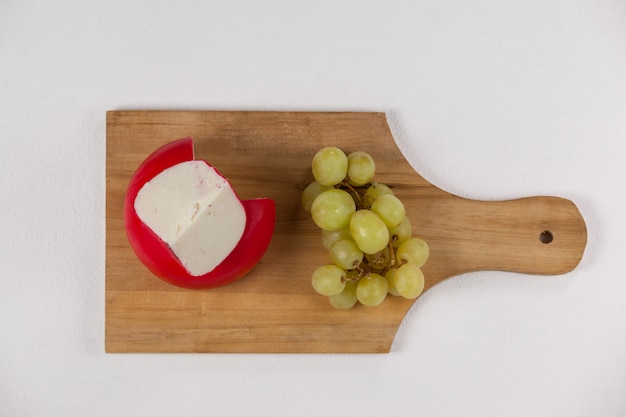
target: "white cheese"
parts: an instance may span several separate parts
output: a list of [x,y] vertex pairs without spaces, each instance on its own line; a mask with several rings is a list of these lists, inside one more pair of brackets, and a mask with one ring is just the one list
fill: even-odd
[[199,276],[210,272],[226,258],[238,243],[243,234],[246,223],[246,216],[243,206],[230,185],[216,170],[200,159],[177,164],[161,172],[143,186],[136,196],[134,207],[138,217],[168,245],[190,274],[194,276]]

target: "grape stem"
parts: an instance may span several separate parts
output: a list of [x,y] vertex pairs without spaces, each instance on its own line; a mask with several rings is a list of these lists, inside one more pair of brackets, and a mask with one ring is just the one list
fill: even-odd
[[[382,252],[377,253],[374,259],[364,258],[361,264],[358,265],[354,268],[357,272],[356,276],[349,281],[355,282],[369,275],[372,271],[377,269],[379,270],[379,274],[384,276],[390,269],[398,268],[403,264],[407,262],[403,260],[402,262],[398,263],[396,258],[392,240],[390,240],[388,247],[390,256],[388,262],[386,262]],[[375,269],[374,265],[380,266]],[[382,266],[382,269],[379,267]]]
[[365,268],[363,265],[367,263],[367,259],[364,259],[364,262],[359,265],[355,268],[358,272],[357,276],[353,279],[353,282],[359,281],[360,279],[364,277],[370,273],[370,269],[366,264]]
[[[337,185],[338,188],[344,188],[346,189],[353,194],[355,200],[357,204],[357,209],[360,208],[367,208],[356,188],[351,185],[347,180],[345,180],[338,184]],[[372,185],[369,183],[362,187],[369,186]]]
[[396,262],[395,251],[393,246],[393,242],[395,241],[396,236],[394,236],[393,238],[389,240],[388,245],[390,257],[389,266],[391,268],[395,266]]

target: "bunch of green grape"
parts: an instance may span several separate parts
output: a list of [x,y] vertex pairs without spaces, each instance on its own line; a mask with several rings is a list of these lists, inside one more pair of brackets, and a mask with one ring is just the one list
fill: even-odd
[[316,153],[312,161],[312,172],[315,180],[306,186],[301,197],[303,207],[310,213],[314,222],[321,230],[322,245],[329,251],[331,262],[314,270],[311,281],[313,287],[319,294],[328,296],[332,306],[339,309],[350,309],[358,302],[366,306],[376,306],[383,302],[388,294],[414,300],[424,289],[424,276],[421,268],[429,257],[429,246],[423,239],[412,236],[412,226],[403,204],[387,185],[373,182],[376,168],[374,159],[366,152],[356,151],[347,155],[338,147],[325,147]]

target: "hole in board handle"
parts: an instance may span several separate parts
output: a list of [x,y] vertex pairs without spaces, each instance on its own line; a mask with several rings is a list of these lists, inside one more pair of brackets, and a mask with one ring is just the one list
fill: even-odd
[[548,230],[544,230],[546,231],[541,232],[539,236],[539,239],[542,243],[547,244],[551,243],[553,240],[553,234]]

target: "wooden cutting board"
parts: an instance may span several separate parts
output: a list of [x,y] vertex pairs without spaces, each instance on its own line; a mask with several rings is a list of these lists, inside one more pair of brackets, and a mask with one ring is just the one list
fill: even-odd
[[[311,181],[310,162],[316,151],[325,146],[338,146],[345,151],[362,150],[369,152],[377,163],[376,180],[391,186],[406,207],[416,235],[428,240],[431,251],[430,259],[423,269],[426,277],[426,290],[445,279],[470,271],[497,270],[546,275],[567,273],[580,262],[586,243],[586,226],[578,210],[571,201],[555,197],[535,197],[506,201],[474,201],[452,195],[427,182],[405,160],[395,143],[383,113],[244,112],[225,111],[111,111],[107,113],[106,182],[106,305],[105,348],[107,352],[264,352],[357,353],[388,352],[401,321],[414,301],[390,296],[377,308],[357,306],[348,311],[339,311],[330,306],[326,297],[316,294],[310,284],[310,275],[317,266],[330,262],[327,251],[322,246],[318,230],[300,204],[300,192]],[[205,159],[228,177],[242,199],[268,197],[276,200],[277,220],[274,237],[266,255],[251,273],[236,283],[217,289],[197,291],[178,288],[156,278],[138,261],[128,243],[123,226],[123,199],[129,179],[142,160],[162,144],[186,136],[194,136],[196,159]],[[543,243],[542,238],[552,236],[551,243]]]

